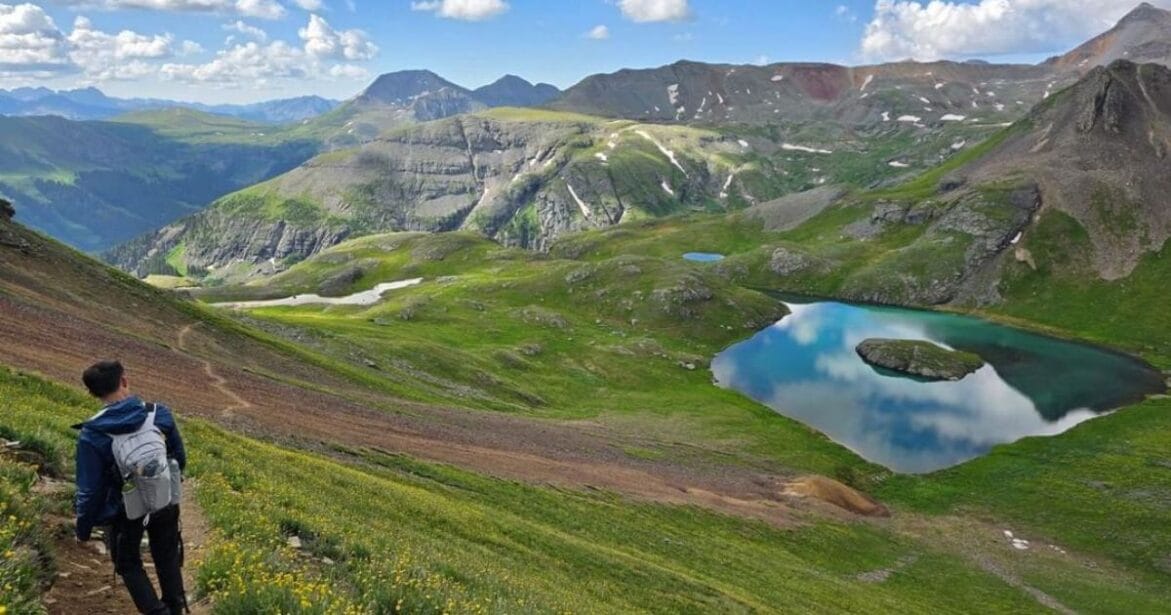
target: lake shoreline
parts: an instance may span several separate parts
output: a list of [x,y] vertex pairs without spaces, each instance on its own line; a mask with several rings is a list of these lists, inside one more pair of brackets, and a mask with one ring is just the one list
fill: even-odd
[[[722,350],[711,359],[715,385],[739,393],[826,436],[868,460],[899,473],[931,473],[985,455],[993,447],[1033,436],[1055,436],[1081,424],[1130,406],[1167,391],[1163,375],[1139,357],[962,313],[832,300],[824,301],[786,293],[769,293],[790,308],[791,314]],[[879,371],[856,350],[858,345],[871,338],[927,342],[982,357],[988,364],[959,378],[926,382],[900,373]]]
[[[831,302],[866,308],[889,308],[934,314],[946,314],[966,317],[984,321],[988,323],[1013,328],[1063,341],[1073,343],[1140,362],[1154,372],[1166,377],[1171,376],[1171,369],[1165,371],[1159,367],[1144,353],[1114,346],[1102,340],[1091,338],[1079,333],[1026,319],[999,314],[978,309],[969,309],[945,305],[936,306],[906,305],[894,303],[884,303],[829,296],[814,295],[758,286],[747,286],[752,290],[774,297],[787,305],[791,303],[803,304],[808,303]],[[1171,393],[1171,385],[1164,390],[1164,394]],[[786,296],[792,301],[785,301]]]

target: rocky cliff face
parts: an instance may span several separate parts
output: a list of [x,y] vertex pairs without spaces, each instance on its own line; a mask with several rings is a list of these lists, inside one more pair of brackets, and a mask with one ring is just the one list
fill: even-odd
[[222,200],[208,210],[110,253],[110,261],[141,276],[179,245],[189,268],[214,271],[230,267],[246,273],[266,272],[286,261],[312,255],[352,234],[394,230],[443,231],[461,229],[475,230],[507,244],[542,250],[565,233],[614,225],[624,220],[727,205],[732,195],[743,198],[734,167],[724,157],[744,153],[739,142],[704,131],[626,124],[608,124],[588,118],[551,114],[517,117],[510,113],[455,117],[389,133],[355,151],[325,154],[278,178]]
[[[1121,280],[1129,277],[1147,256],[1162,251],[1171,235],[1171,208],[1166,207],[1171,185],[1168,151],[1171,147],[1171,68],[1121,61],[1090,71],[1080,82],[1040,105],[1003,135],[1003,141],[986,155],[948,176],[932,196],[901,202],[896,200],[875,202],[869,217],[844,228],[843,235],[862,242],[891,236],[887,232],[919,233],[911,243],[881,255],[848,275],[838,290],[842,296],[883,303],[988,305],[1000,302],[1005,280],[1041,270],[1043,275],[1075,280]],[[1040,263],[1029,247],[1042,248],[1049,257]]]
[[848,277],[840,289],[841,296],[867,302],[909,305],[937,305],[950,303],[989,304],[999,301],[993,272],[1000,260],[1021,237],[1042,205],[1041,194],[1035,185],[1027,184],[1015,188],[966,190],[943,195],[935,199],[914,203],[885,202],[876,204],[871,217],[842,229],[845,235],[861,241],[867,241],[885,232],[922,228],[920,236],[908,246],[884,255]]
[[1012,176],[1032,178],[1039,186],[1047,206],[1071,216],[1084,228],[1094,249],[1090,258],[1094,271],[1106,281],[1127,277],[1146,253],[1159,250],[1171,235],[1171,208],[1164,206],[1171,191],[1171,161],[1167,161],[1171,138],[1171,70],[1163,66],[1122,61],[1091,71],[1082,81],[1047,104],[1039,107],[1022,123],[1022,129],[990,155],[967,171],[975,181],[994,181]]

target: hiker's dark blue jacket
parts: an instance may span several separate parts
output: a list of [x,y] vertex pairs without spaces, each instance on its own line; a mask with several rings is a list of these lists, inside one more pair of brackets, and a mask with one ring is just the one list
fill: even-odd
[[[80,429],[76,455],[76,488],[75,509],[77,516],[76,535],[81,540],[89,540],[93,527],[112,523],[122,512],[122,480],[116,467],[110,434],[126,434],[139,430],[149,413],[146,405],[139,397],[135,396],[106,407],[94,417],[74,427]],[[171,410],[160,404],[156,407],[155,423],[165,436],[168,456],[177,461],[181,469],[186,469],[186,456],[183,442]]]

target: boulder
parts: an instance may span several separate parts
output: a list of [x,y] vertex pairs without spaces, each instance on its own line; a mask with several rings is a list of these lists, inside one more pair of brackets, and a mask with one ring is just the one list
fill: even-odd
[[11,202],[4,199],[0,199],[0,220],[4,220],[7,221],[12,219],[15,215],[15,209]]
[[822,476],[813,475],[800,478],[785,485],[783,491],[784,495],[818,500],[858,515],[870,517],[889,517],[891,513],[887,507],[869,496],[838,481]]
[[783,276],[787,276],[802,272],[814,266],[816,263],[812,258],[802,252],[782,247],[778,247],[773,252],[770,258],[769,264],[769,268],[773,273]]
[[949,350],[924,341],[880,339],[867,339],[857,346],[856,351],[862,359],[871,365],[932,380],[958,381],[983,367],[985,363],[979,356],[971,353]]

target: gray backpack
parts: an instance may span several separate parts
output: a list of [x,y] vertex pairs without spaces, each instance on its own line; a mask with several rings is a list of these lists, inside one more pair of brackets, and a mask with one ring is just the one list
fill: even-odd
[[142,425],[137,431],[126,434],[111,434],[113,455],[123,482],[123,499],[128,520],[146,519],[148,523],[150,514],[160,511],[177,502],[178,496],[175,486],[179,481],[178,470],[168,458],[165,437],[155,423],[157,407],[151,403],[149,413]]

